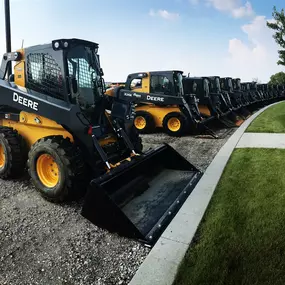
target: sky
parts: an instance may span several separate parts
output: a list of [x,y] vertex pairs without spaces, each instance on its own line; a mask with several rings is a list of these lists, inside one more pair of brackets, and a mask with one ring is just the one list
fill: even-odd
[[[266,27],[266,21],[272,21],[273,4],[279,10],[285,6],[284,0],[253,0],[249,1],[239,0],[144,0],[140,1],[124,0],[10,0],[12,43],[12,51],[20,48],[24,39],[24,47],[51,42],[52,40],[62,38],[79,38],[93,41],[99,44],[99,52],[105,81],[125,81],[129,73],[148,71],[177,69],[191,76],[217,76],[238,77],[245,81],[250,81],[257,77],[260,82],[267,82],[272,74],[281,71],[285,71],[285,67],[277,66],[279,48],[272,37],[273,31]],[[4,53],[6,48],[5,41],[4,0],[0,0],[0,54]]]

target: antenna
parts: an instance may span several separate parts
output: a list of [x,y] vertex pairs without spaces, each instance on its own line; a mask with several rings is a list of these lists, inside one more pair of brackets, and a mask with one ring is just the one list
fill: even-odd
[[21,48],[23,49],[24,39],[22,39],[22,44]]

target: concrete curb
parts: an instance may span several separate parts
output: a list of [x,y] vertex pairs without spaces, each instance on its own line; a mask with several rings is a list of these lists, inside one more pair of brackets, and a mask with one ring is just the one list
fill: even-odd
[[175,278],[179,266],[193,238],[205,212],[212,196],[230,156],[245,131],[252,121],[260,114],[268,108],[280,102],[278,102],[265,107],[254,114],[243,123],[222,147],[209,166],[191,194],[156,243],[128,285],[171,285]]

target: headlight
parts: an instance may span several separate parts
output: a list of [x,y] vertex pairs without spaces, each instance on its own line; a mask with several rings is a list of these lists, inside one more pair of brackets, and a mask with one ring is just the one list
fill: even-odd
[[59,42],[55,42],[54,44],[54,48],[57,49],[58,49],[60,45]]

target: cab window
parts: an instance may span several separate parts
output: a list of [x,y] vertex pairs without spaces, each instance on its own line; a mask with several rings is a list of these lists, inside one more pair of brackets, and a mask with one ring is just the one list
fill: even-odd
[[172,85],[170,81],[166,76],[156,75],[152,75],[151,77],[151,81],[150,92],[153,93],[158,93],[166,95],[172,95]]
[[136,78],[132,79],[132,80],[130,84],[130,88],[133,89],[142,88],[142,79],[140,78]]

